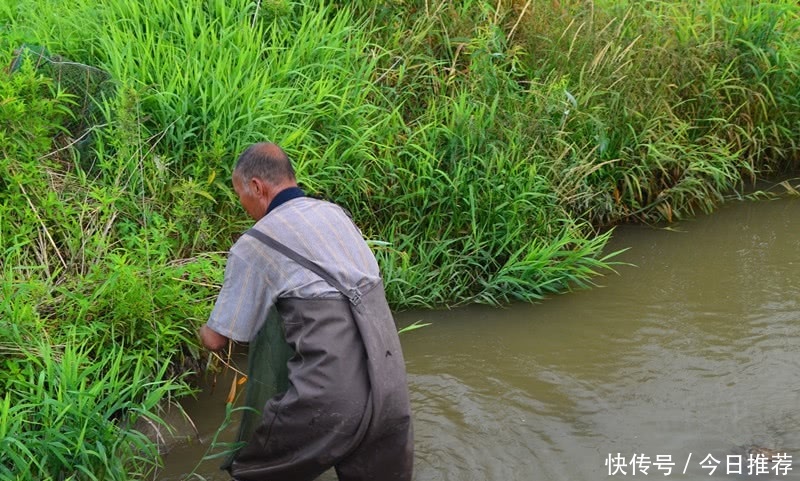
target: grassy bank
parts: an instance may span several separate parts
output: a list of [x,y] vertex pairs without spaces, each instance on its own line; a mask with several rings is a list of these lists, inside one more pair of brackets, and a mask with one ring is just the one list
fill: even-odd
[[[10,66],[23,43],[107,73],[95,103],[88,103],[51,68],[37,69],[25,61],[12,74],[0,73],[0,247],[3,251],[0,330],[0,353],[6,368],[0,376],[0,479],[111,479],[135,477],[151,468],[152,446],[126,428],[138,416],[156,417],[158,400],[186,390],[176,376],[185,360],[198,355],[194,331],[206,318],[220,281],[225,251],[248,223],[228,184],[235,156],[251,142],[269,139],[286,148],[306,189],[347,206],[374,246],[394,308],[535,300],[592,282],[609,264],[602,252],[615,223],[669,221],[713,208],[755,180],[798,168],[800,117],[800,7],[789,1],[758,3],[716,0],[690,6],[689,2],[421,1],[293,2],[285,1],[8,1],[0,6],[0,63]],[[71,408],[74,392],[86,402]]]

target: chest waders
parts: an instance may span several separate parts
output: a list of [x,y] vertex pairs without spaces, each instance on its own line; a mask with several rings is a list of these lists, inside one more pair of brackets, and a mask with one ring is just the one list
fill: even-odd
[[[279,320],[274,309],[250,347],[249,380],[261,380],[264,384],[248,381],[246,404],[261,411],[261,419],[248,418],[252,413],[244,414],[238,438],[248,443],[223,465],[237,481],[311,481],[333,466],[341,481],[411,481],[413,454],[413,436],[404,360],[395,325],[387,303],[381,280],[364,282],[348,289],[317,264],[261,232],[251,229],[246,233],[318,275],[341,293],[344,297],[328,299],[279,298],[276,306]],[[264,401],[271,387],[274,392],[284,391]],[[269,366],[253,363],[254,358],[265,359]]]

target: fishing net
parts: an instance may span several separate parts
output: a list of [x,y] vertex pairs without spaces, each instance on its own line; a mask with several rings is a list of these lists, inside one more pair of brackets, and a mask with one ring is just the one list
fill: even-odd
[[81,154],[85,154],[92,140],[91,129],[105,120],[100,104],[102,100],[113,95],[115,88],[112,77],[108,72],[92,66],[71,61],[59,55],[49,53],[44,47],[24,45],[16,50],[9,69],[12,73],[19,70],[27,61],[37,73],[52,79],[58,89],[70,94],[72,103],[71,108],[73,115],[64,126],[71,139],[67,139],[70,144],[74,145]]
[[[294,352],[286,342],[284,334],[282,320],[274,307],[270,310],[264,325],[249,345],[247,381],[245,391],[245,407],[236,439],[236,443],[249,441],[261,421],[263,409],[268,400],[278,394],[287,390],[289,385],[287,363]],[[222,465],[222,469],[228,469],[237,453],[233,451]]]

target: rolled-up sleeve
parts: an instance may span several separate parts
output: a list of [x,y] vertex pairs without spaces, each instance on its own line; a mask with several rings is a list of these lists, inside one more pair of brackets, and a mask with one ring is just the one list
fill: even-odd
[[272,302],[274,302],[265,283],[264,273],[256,271],[253,263],[247,261],[231,250],[227,261],[223,285],[207,324],[213,331],[239,342],[249,342],[263,325]]

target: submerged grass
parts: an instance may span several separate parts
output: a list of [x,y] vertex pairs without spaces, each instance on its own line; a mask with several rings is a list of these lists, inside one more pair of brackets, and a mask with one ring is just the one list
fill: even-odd
[[[221,278],[224,252],[247,224],[228,183],[235,156],[252,141],[269,140],[281,144],[292,158],[305,189],[348,207],[375,249],[394,308],[540,300],[553,293],[589,285],[613,264],[613,254],[603,253],[613,225],[622,222],[663,222],[711,210],[754,180],[797,168],[800,160],[800,6],[787,0],[753,3],[718,0],[703,2],[408,0],[339,2],[214,0],[205,2],[8,0],[0,5],[0,64],[10,65],[14,50],[24,43],[109,72],[114,92],[93,99],[103,120],[85,133],[66,129],[84,100],[27,64],[13,74],[0,72],[0,272],[0,353],[4,368],[0,377],[0,479],[139,479],[152,469],[152,447],[116,414],[153,417],[157,402],[184,389],[172,380],[198,355],[195,328],[205,321]],[[77,137],[92,140],[88,149],[71,148]]]

